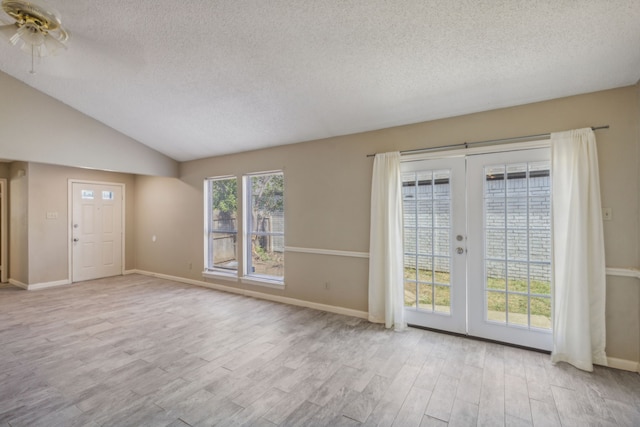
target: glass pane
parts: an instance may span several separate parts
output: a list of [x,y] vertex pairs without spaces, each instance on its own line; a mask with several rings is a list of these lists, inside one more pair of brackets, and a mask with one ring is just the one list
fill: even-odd
[[486,198],[505,198],[505,180],[504,178],[505,168],[502,164],[498,166],[490,166],[485,168],[485,175],[484,194]]
[[431,311],[433,310],[433,289],[432,285],[420,284],[418,286],[419,295],[418,304],[418,308]]
[[278,278],[282,278],[284,274],[284,238],[281,236],[260,236],[252,235],[252,273],[263,275],[273,276]]
[[434,199],[447,199],[447,200],[451,198],[450,191],[450,170],[442,170],[440,171],[434,171],[434,179],[435,183],[434,188]]
[[508,290],[511,291],[524,292],[528,292],[528,263],[524,262],[508,262],[507,266],[508,272]]
[[450,231],[447,229],[443,230],[435,229],[434,232],[434,251],[435,255],[439,255],[450,256]]
[[272,220],[274,218],[283,218],[284,208],[284,175],[279,173],[275,174],[252,176],[250,177],[251,185],[251,205],[254,221],[252,231],[279,232],[285,231],[282,228],[277,228],[276,221]]
[[434,281],[433,276],[433,261],[432,257],[424,257],[420,256],[422,257],[418,257],[418,273],[417,275],[418,281],[423,282],[431,283]]
[[94,199],[94,194],[93,190],[81,190],[81,198],[84,199]]
[[435,311],[443,313],[450,313],[450,286],[435,286]]
[[436,283],[443,284],[451,285],[450,276],[450,257],[434,257],[434,264],[435,268],[434,277]]
[[428,200],[419,200],[417,203],[417,221],[419,227],[433,227],[433,222],[432,218],[433,206],[432,201]]
[[527,230],[507,230],[507,258],[510,260],[521,260],[526,261],[528,257],[527,248]]
[[417,251],[417,229],[413,228],[405,227],[403,231],[404,233],[404,248],[405,254],[415,254]]
[[404,227],[416,227],[416,201],[412,199],[404,199],[403,202],[403,209]]
[[486,263],[486,289],[493,289],[506,290],[506,265],[504,262],[488,261]]
[[508,321],[511,324],[515,324],[524,326],[528,326],[529,323],[528,318],[528,297],[522,295],[508,294],[508,308],[509,312]]
[[523,229],[527,228],[528,223],[527,220],[527,198],[511,198],[507,200],[507,227],[513,229],[518,228]]
[[235,271],[237,270],[237,258],[236,254],[237,236],[235,233],[219,233],[215,232],[211,234],[212,257],[211,264],[214,268],[218,268]]
[[403,199],[405,202],[409,200],[415,200],[416,196],[416,192],[415,173],[405,173],[401,175],[403,184],[402,191]]
[[114,198],[114,193],[111,191],[102,191],[102,199],[105,200],[113,200]]
[[485,200],[485,226],[488,228],[496,228],[503,229],[505,226],[505,220],[506,212],[505,210],[506,202],[504,198],[489,198]]
[[404,278],[407,280],[417,281],[416,261],[416,257],[409,257],[405,255],[404,260]]
[[432,183],[433,175],[431,171],[422,171],[417,173],[417,182],[418,180],[417,195],[418,199],[432,199],[433,195],[433,187]]
[[422,255],[429,255],[433,254],[433,241],[432,237],[433,229],[418,229],[417,234],[418,232],[418,241],[417,239],[418,247],[418,253]]
[[434,202],[433,209],[435,213],[434,222],[435,227],[448,228],[451,224],[451,215],[450,200],[435,200]]
[[551,235],[550,231],[542,230],[541,231],[535,230],[531,230],[529,233],[529,257],[531,261],[551,261]]
[[534,162],[529,164],[529,196],[550,195],[550,163],[546,161],[544,162]]
[[506,323],[506,294],[502,292],[494,292],[490,291],[486,293],[487,295],[487,320],[497,322]]
[[[250,259],[247,268],[247,275],[255,275],[269,276],[274,279],[282,280],[284,276],[284,220],[284,175],[280,173],[249,176],[247,180],[249,201],[246,212],[250,239],[246,246],[247,250],[250,254]],[[260,235],[256,233],[277,233],[280,235]]]
[[407,307],[416,307],[416,299],[417,287],[416,283],[410,282],[405,282],[404,287],[404,305]]
[[211,226],[213,231],[237,231],[237,178],[228,178],[226,179],[218,179],[210,181],[210,192],[212,203]]
[[542,197],[536,196],[529,198],[529,225],[531,228],[544,229],[550,229],[551,225],[551,203],[550,196]]
[[513,164],[511,165],[507,165],[507,197],[527,196],[527,181],[526,177],[527,173],[527,164]]
[[535,297],[531,297],[530,301],[531,307],[530,306],[531,314],[531,326],[534,327],[547,329],[551,329],[552,326],[551,321],[551,298]]
[[530,264],[530,279],[531,293],[535,294],[546,295],[551,295],[551,283],[550,276],[551,278],[550,264]]
[[487,231],[486,233],[485,246],[486,244],[485,253],[487,258],[498,259],[505,259],[506,254],[505,251],[505,231]]

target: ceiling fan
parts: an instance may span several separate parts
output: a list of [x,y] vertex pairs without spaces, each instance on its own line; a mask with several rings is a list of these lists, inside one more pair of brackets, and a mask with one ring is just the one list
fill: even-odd
[[20,48],[31,55],[32,60],[30,73],[35,73],[34,59],[54,54],[61,49],[66,49],[65,42],[69,39],[69,34],[62,26],[60,14],[56,10],[49,7],[41,0],[2,0],[2,10],[13,19],[14,23],[0,26],[0,34],[8,38],[11,44]]

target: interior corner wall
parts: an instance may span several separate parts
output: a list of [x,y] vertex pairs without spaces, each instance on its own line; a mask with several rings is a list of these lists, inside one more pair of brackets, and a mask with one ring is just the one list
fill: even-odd
[[9,180],[8,184],[9,188],[9,240],[8,249],[9,267],[8,276],[10,281],[25,285],[29,283],[28,223],[29,170],[29,165],[25,162],[11,162],[9,169]]
[[75,167],[164,176],[177,176],[178,166],[176,161],[158,152],[90,117],[0,71],[0,92],[5,100],[12,101],[0,103],[0,159],[37,162]]
[[[133,269],[135,264],[134,236],[135,190],[135,175],[33,163],[29,163],[28,226],[28,281],[23,283],[31,285],[62,281],[70,279],[69,264],[69,249],[68,226],[70,222],[68,203],[68,179],[91,181],[120,183],[125,184],[125,270]],[[47,213],[56,213],[56,219],[47,219]],[[13,232],[15,223],[11,222],[10,227]]]
[[[292,247],[361,252],[368,252],[371,180],[373,159],[365,156],[371,153],[412,149],[567,130],[591,126],[610,125],[610,129],[597,131],[597,138],[603,206],[613,208],[613,220],[604,223],[607,267],[638,267],[638,206],[640,194],[638,175],[638,88],[631,86],[622,88],[434,121],[182,163],[179,179],[138,177],[136,191],[136,269],[202,281],[204,235],[203,180],[207,177],[283,169],[285,174],[285,221],[286,245]],[[286,289],[282,290],[248,285],[232,281],[216,280],[220,284],[366,312],[368,302],[368,260],[364,258],[292,252],[287,252],[285,264]],[[636,279],[607,276],[607,351],[609,356],[632,361],[640,361],[640,285]]]

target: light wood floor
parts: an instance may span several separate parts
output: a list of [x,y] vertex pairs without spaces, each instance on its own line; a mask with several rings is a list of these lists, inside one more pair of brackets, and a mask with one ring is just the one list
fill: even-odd
[[184,426],[235,425],[264,426],[337,426],[380,425],[409,426],[534,425],[539,426],[640,425],[640,375],[601,367],[590,375],[563,364],[550,365],[548,355],[416,329],[397,334],[359,319],[254,299],[138,275],[130,275],[47,290],[29,292],[15,288],[0,288],[0,426]]

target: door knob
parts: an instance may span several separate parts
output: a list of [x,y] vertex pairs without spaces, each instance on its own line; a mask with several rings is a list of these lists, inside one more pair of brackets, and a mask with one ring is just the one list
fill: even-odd
[[463,250],[465,249],[461,247],[457,247],[456,250],[457,254],[463,254],[465,250]]
[[73,242],[78,242],[79,240],[79,238],[75,238],[74,237]]

